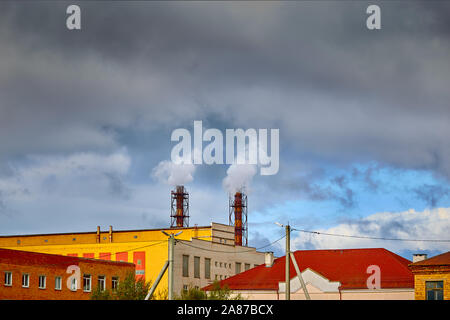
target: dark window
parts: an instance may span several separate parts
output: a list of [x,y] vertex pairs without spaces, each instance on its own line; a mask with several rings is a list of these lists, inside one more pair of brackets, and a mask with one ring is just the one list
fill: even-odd
[[426,299],[429,300],[443,300],[443,281],[426,281]]
[[245,266],[245,271],[249,270],[250,268],[250,264],[246,263]]
[[5,278],[4,285],[7,286],[11,286],[12,284],[12,272],[5,272]]
[[119,280],[118,277],[112,277],[112,290],[116,290],[118,287]]
[[92,291],[91,290],[91,275],[86,274],[84,275],[83,276],[83,291],[88,292]]
[[22,287],[24,287],[28,288],[29,286],[29,274],[23,274],[22,277]]
[[187,255],[183,255],[183,277],[189,277],[189,256]]
[[40,275],[39,278],[39,288],[41,289],[45,289],[46,287],[46,276],[44,275]]
[[200,278],[200,257],[194,257],[194,277],[196,278]]
[[235,267],[235,274],[239,274],[241,271],[241,263],[236,262]]
[[98,276],[98,286],[101,291],[104,291],[106,289],[105,286],[105,280],[106,282],[105,276]]
[[210,271],[211,267],[211,259],[209,258],[205,258],[205,277],[206,279],[210,279],[211,277]]
[[55,290],[61,290],[62,288],[62,277],[58,276],[56,276],[55,279]]

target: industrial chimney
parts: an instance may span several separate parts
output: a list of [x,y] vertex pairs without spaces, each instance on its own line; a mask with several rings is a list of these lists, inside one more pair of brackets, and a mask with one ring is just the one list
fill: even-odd
[[247,246],[248,242],[247,235],[248,228],[247,227],[247,196],[241,191],[239,191],[234,194],[234,196],[230,195],[229,204],[229,224],[234,225],[235,233],[235,245],[242,246]]
[[180,227],[189,227],[189,195],[184,187],[185,186],[176,186],[175,190],[171,191],[171,228]]

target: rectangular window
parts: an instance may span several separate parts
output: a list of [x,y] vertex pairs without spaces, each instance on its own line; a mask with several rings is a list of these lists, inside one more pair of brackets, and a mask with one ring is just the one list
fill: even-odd
[[194,260],[194,278],[200,278],[200,257],[196,257],[195,255]]
[[7,286],[12,286],[12,272],[5,272],[4,285]]
[[183,291],[186,292],[188,291],[188,286],[187,285],[183,285]]
[[73,291],[77,291],[78,287],[78,283],[76,278],[72,278],[71,282],[70,286],[71,284],[70,290]]
[[111,286],[112,290],[116,290],[118,287],[119,282],[119,278],[116,276],[114,277],[112,277],[112,282]]
[[46,287],[46,276],[44,275],[40,275],[39,278],[39,289],[45,289]]
[[241,271],[241,263],[237,262],[235,264],[235,274],[239,274]]
[[58,276],[56,276],[55,279],[55,290],[61,290],[62,286],[62,277]]
[[90,292],[91,290],[91,275],[88,274],[84,274],[83,277],[83,291],[86,292]]
[[443,281],[426,281],[426,299],[429,300],[443,300]]
[[246,263],[245,266],[245,271],[249,270],[250,268],[250,264]]
[[210,279],[211,277],[210,270],[211,272],[211,259],[209,258],[205,258],[205,279]]
[[22,274],[22,287],[27,288],[29,287],[29,274]]
[[183,255],[183,277],[189,277],[189,256],[187,255]]
[[106,284],[105,280],[106,282],[105,276],[98,276],[98,286],[101,291],[104,291],[105,289],[105,282]]

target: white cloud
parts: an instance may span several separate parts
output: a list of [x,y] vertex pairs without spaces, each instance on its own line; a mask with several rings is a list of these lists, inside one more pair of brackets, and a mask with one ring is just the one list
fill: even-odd
[[41,199],[49,195],[54,202],[58,196],[65,200],[69,197],[83,197],[87,198],[110,197],[112,192],[116,196],[120,193],[126,191],[122,181],[128,172],[131,161],[125,149],[113,153],[105,155],[94,153],[77,153],[66,156],[48,156],[36,155],[27,157],[27,161],[11,168],[11,174],[0,178],[0,185],[6,204],[14,205],[15,202]]
[[[373,214],[357,220],[348,221],[327,229],[314,230],[319,232],[357,236],[384,238],[411,239],[431,239],[446,240],[450,239],[450,208],[438,208],[434,209],[427,209],[423,211],[416,211],[412,209],[401,212],[382,212]],[[292,240],[292,247],[298,249],[314,247],[316,249],[330,249],[372,247],[382,247],[393,251],[408,250],[449,250],[450,242],[400,241],[372,240],[366,239],[351,238],[322,235],[316,235],[300,232]]]

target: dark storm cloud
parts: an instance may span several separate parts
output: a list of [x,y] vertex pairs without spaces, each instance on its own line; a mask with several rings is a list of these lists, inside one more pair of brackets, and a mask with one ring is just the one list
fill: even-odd
[[276,189],[289,190],[297,197],[304,199],[315,201],[335,201],[340,204],[342,209],[348,209],[353,208],[357,205],[353,190],[349,185],[348,178],[342,175],[333,176],[327,175],[321,169],[302,176],[290,177],[284,180],[282,179],[270,182],[275,185]]
[[450,189],[439,185],[431,185],[425,184],[420,187],[413,190],[413,191],[417,197],[426,203],[428,207],[433,208],[437,206],[439,202],[450,195]]
[[[194,119],[218,118],[229,127],[280,127],[283,146],[310,158],[339,163],[374,161],[404,168],[430,169],[449,177],[450,147],[446,140],[450,133],[449,123],[450,43],[448,18],[449,4],[441,2],[382,2],[382,30],[373,32],[365,28],[366,2],[322,2],[272,2],[204,2],[132,2],[79,2],[82,9],[82,31],[72,32],[65,29],[65,9],[68,3],[54,2],[22,3],[2,3],[0,42],[0,88],[2,99],[0,103],[0,154],[5,155],[38,152],[68,152],[81,149],[106,150],[117,147],[116,129],[173,128],[190,123]],[[351,189],[343,189],[342,204],[353,205],[353,196]],[[302,186],[312,197],[323,198],[323,190],[310,190]]]

